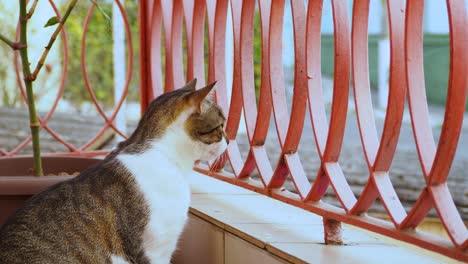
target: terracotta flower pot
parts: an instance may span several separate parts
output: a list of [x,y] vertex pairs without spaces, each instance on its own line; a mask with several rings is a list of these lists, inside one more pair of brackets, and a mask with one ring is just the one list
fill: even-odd
[[[27,199],[36,194],[59,182],[73,178],[75,176],[32,176],[31,167],[33,163],[32,157],[15,157],[0,159],[0,226],[4,223],[9,216],[25,203]],[[80,172],[98,162],[102,159],[77,157],[42,157],[44,175],[65,173],[72,174],[76,172]]]

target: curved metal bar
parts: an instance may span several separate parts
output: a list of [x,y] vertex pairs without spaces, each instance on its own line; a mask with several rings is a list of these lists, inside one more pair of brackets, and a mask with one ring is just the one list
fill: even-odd
[[[388,172],[384,172],[374,171],[372,173],[373,181],[375,184],[377,192],[381,202],[389,216],[392,221],[396,227],[404,220],[407,215],[405,210],[399,199],[393,186],[390,179]],[[360,195],[363,196],[365,191]]]
[[[400,48],[404,43],[404,1],[387,1],[387,5],[389,24],[390,50],[390,67],[388,103],[382,135],[380,141],[374,142],[377,132],[375,124],[368,121],[374,119],[370,92],[367,57],[367,29],[369,10],[369,1],[356,1],[354,6],[353,45],[353,60],[355,64],[353,68],[355,96],[355,101],[362,144],[367,160],[370,171],[370,177],[374,177],[374,181],[369,181],[352,211],[356,214],[368,210],[378,196],[393,222],[397,226],[405,219],[406,213],[391,183],[388,172],[397,146],[403,116],[406,86],[404,66],[404,50]],[[362,67],[368,70],[361,72]],[[359,23],[359,19],[365,20]]]
[[354,99],[361,140],[368,167],[372,169],[377,154],[379,142],[375,122],[374,114],[371,97],[368,58],[368,32],[369,0],[355,0],[353,7],[352,45],[353,79]]
[[254,161],[263,184],[266,186],[270,181],[273,174],[273,169],[269,160],[265,146],[264,146],[268,132],[271,115],[272,102],[271,95],[271,84],[268,76],[269,54],[269,40],[268,36],[269,32],[269,25],[271,5],[271,1],[259,0],[258,5],[260,18],[262,46],[261,63],[261,78],[258,111],[253,135],[250,143],[251,147],[250,153]]
[[150,39],[149,55],[150,53],[151,62],[149,66],[151,74],[150,75],[151,83],[152,87],[149,91],[148,100],[148,104],[155,98],[163,93],[162,76],[161,67],[162,63],[161,58],[161,48],[162,10],[160,1],[154,1],[151,17],[150,34],[151,38]]
[[[432,201],[449,236],[455,246],[460,247],[468,238],[468,232],[456,208],[446,185],[447,178],[457,145],[463,118],[468,80],[466,74],[459,74],[467,72],[466,62],[468,58],[467,51],[462,47],[467,39],[467,25],[465,3],[461,1],[447,1],[447,7],[449,15],[450,33],[450,68],[449,85],[444,122],[439,143],[436,150],[429,122],[429,115],[425,95],[424,74],[422,66],[422,37],[422,19],[424,8],[424,1],[407,1],[406,32],[406,67],[409,92],[409,102],[412,118],[413,129],[419,157]],[[426,214],[429,208],[425,207],[420,208],[412,208]],[[425,123],[420,123],[422,119]],[[421,206],[419,202],[416,206]],[[414,221],[411,219],[406,222]]]
[[171,1],[165,1],[161,3],[163,20],[165,39],[165,92],[182,87],[185,83],[183,66],[182,45],[182,28],[183,10],[182,0],[175,0]]
[[205,85],[204,48],[204,33],[205,11],[206,9],[204,0],[184,0],[183,6],[187,41],[187,81],[197,78],[198,82],[197,83],[201,86]]
[[[435,151],[435,145],[433,140],[432,129],[430,129],[428,108],[426,102],[424,78],[422,42],[422,37],[418,38],[417,36],[422,36],[422,18],[424,10],[424,1],[409,1],[406,6],[405,29],[405,63],[406,77],[408,89],[408,103],[410,111],[413,133],[424,178],[427,182],[430,169]],[[399,226],[398,229],[412,228],[417,226],[429,212],[433,205],[429,191],[425,188],[421,193],[417,201],[406,217]],[[421,62],[421,65],[416,64]]]
[[[291,110],[288,128],[286,138],[282,150],[282,157],[285,161],[292,181],[301,198],[304,199],[312,187],[305,173],[297,151],[303,131],[308,95],[307,67],[306,52],[306,7],[304,1],[290,1],[293,22],[294,44],[294,84]],[[278,177],[282,178],[281,169],[275,171],[272,178]]]
[[307,200],[318,201],[324,194],[329,184],[331,183],[338,199],[345,209],[349,210],[352,206],[357,201],[345,179],[341,168],[337,162],[340,153],[346,119],[349,89],[349,75],[350,67],[349,28],[347,18],[347,7],[342,2],[336,1],[332,2],[334,25],[335,53],[335,72],[333,97],[330,123],[329,125],[326,116],[321,84],[321,62],[320,51],[322,6],[324,1],[310,1],[308,9],[307,32],[307,74],[309,89],[308,93],[309,109],[318,153],[322,162],[313,185],[306,199]]
[[[276,1],[272,1],[270,12],[270,23],[268,36],[270,45],[268,50],[269,56],[268,62],[269,62],[268,68],[270,76],[271,92],[272,104],[275,124],[280,146],[283,149],[285,138],[286,140],[287,126],[289,119],[287,109],[284,81],[284,75],[282,67],[282,34],[284,10],[284,0],[280,0]],[[276,186],[283,184],[274,184]]]
[[[232,18],[234,42],[234,69],[231,98],[227,121],[225,130],[230,142],[227,152],[234,175],[241,178],[247,177],[254,170],[254,164],[251,157],[246,165],[242,160],[236,138],[240,122],[243,105],[243,87],[244,77],[242,74],[247,71],[242,71],[242,67],[248,67],[246,64],[254,62],[251,60],[244,62],[242,57],[248,57],[247,52],[241,52],[241,47],[248,49],[249,46],[253,46],[252,41],[252,31],[245,27],[246,25],[242,25],[242,19],[247,16],[253,17],[253,12],[255,5],[255,1],[248,1],[244,2],[236,1],[231,2]],[[248,72],[252,72],[251,80],[253,85],[253,70]],[[246,38],[247,45],[243,45],[244,38]],[[252,56],[250,53],[250,59]],[[249,32],[251,36],[249,37]]]
[[[155,43],[154,39],[160,39],[160,24],[158,28],[155,12],[153,8],[155,1],[148,1],[142,0],[138,2],[139,6],[138,10],[139,20],[139,28],[140,32],[139,37],[140,57],[139,55],[140,63],[140,109],[141,115],[143,115],[150,102],[154,97],[155,81],[159,81],[160,85],[162,78],[157,79],[157,76],[153,77],[153,73],[154,69],[151,64],[155,56],[157,60],[156,54],[152,54],[151,49],[154,45],[160,45],[160,43]],[[159,56],[159,62],[158,66],[162,65]],[[151,60],[146,59],[150,56]],[[159,72],[160,74],[160,67]]]
[[[289,173],[301,171],[302,167],[298,167],[299,165],[288,167],[285,158],[285,154],[292,154],[296,152],[302,131],[305,112],[307,93],[305,64],[305,24],[300,25],[300,21],[305,23],[305,9],[303,2],[291,1],[292,12],[294,31],[295,61],[300,63],[295,65],[294,73],[294,88],[291,120],[288,113],[287,107],[284,83],[284,73],[282,67],[282,33],[285,1],[276,1],[272,3],[270,14],[270,28],[269,37],[270,49],[269,66],[274,118],[279,141],[281,148],[281,155],[267,188],[278,188],[283,185]],[[301,11],[296,8],[301,3],[303,7]],[[300,193],[301,197],[306,194]],[[298,113],[294,112],[297,109]],[[302,58],[298,55],[301,54]],[[297,187],[296,183],[293,184]]]
[[430,186],[429,191],[432,197],[434,205],[442,223],[448,234],[450,238],[456,247],[461,247],[468,239],[468,231],[457,210],[450,192],[446,183],[442,183],[442,184]]
[[330,121],[325,149],[322,162],[326,162],[323,167],[338,198],[345,210],[348,211],[355,205],[356,199],[349,185],[344,177],[342,170],[337,161],[340,154],[346,122],[347,110],[348,105],[351,62],[350,36],[347,1],[333,0],[332,3],[333,12],[334,30],[335,54],[334,59],[335,70],[333,88],[333,97]]
[[424,219],[427,215],[430,210],[433,206],[433,203],[431,197],[427,188],[424,188],[418,198],[415,204],[409,212],[407,216],[401,223],[397,228],[401,230],[409,229],[413,229],[417,227]]
[[250,143],[252,141],[257,113],[255,90],[253,55],[253,27],[255,7],[255,0],[248,0],[240,2],[242,3],[239,7],[234,0],[231,5],[232,7],[234,35],[234,73],[233,86],[239,85],[242,97],[242,106],[246,123],[247,135]]
[[[233,85],[240,84],[237,88],[241,90],[242,104],[247,122],[248,136],[250,146],[249,153],[245,162],[243,162],[238,149],[237,142],[231,138],[231,142],[228,150],[229,156],[235,175],[240,179],[248,177],[257,166],[263,184],[266,185],[272,174],[272,169],[263,145],[268,130],[269,116],[271,112],[269,101],[269,91],[265,89],[265,81],[262,82],[262,89],[260,97],[260,105],[261,109],[257,117],[256,103],[255,99],[253,73],[253,22],[255,7],[255,1],[234,2],[232,7],[233,13],[234,45],[234,76]],[[232,124],[241,120],[236,118],[233,122],[228,125],[228,131],[231,126],[238,126],[239,124]],[[267,79],[265,64],[263,64],[263,80]],[[268,24],[265,20],[269,16],[263,15],[263,25]],[[263,39],[267,36],[267,31],[263,30]],[[264,47],[268,42],[262,41]],[[263,131],[257,133],[257,129],[262,129]],[[265,5],[267,3],[259,3],[259,8],[261,4]],[[266,56],[266,51],[262,53]],[[258,147],[258,143],[263,144]],[[252,143],[255,139],[256,143]],[[256,162],[260,160],[264,162]],[[230,103],[233,104],[233,99]],[[266,122],[260,119],[266,120]]]
[[380,141],[376,159],[372,169],[374,171],[373,175],[380,199],[394,224],[397,226],[403,221],[406,216],[406,212],[401,203],[390,180],[389,171],[396,149],[399,137],[403,117],[406,89],[406,82],[404,66],[404,49],[400,49],[404,44],[404,25],[405,19],[404,15],[405,1],[402,0],[398,1],[387,1],[387,5],[389,25],[390,49],[390,60],[389,91],[387,108],[382,135]]
[[[263,145],[266,139],[266,135],[269,125],[269,116],[271,112],[269,101],[269,93],[263,85],[261,93],[261,97],[259,101],[262,108],[260,112],[261,116],[257,114],[255,90],[253,89],[254,85],[253,66],[253,23],[255,7],[255,1],[245,1],[239,6],[240,2],[232,5],[233,15],[234,41],[234,75],[233,86],[239,84],[241,92],[243,106],[247,129],[247,135],[250,146],[249,153],[246,160],[243,164],[241,171],[236,176],[239,178],[244,178],[249,176],[257,166],[263,184],[266,185],[272,174],[272,170]],[[241,161],[240,155],[235,154],[231,150],[230,154],[237,156],[236,160]],[[264,162],[261,163],[255,162],[258,158]],[[262,37],[267,35],[264,29],[262,33]],[[264,131],[257,132],[257,128]],[[267,69],[263,68],[264,74]],[[263,144],[258,147],[258,143]],[[267,3],[258,3],[261,4],[265,5]],[[265,6],[260,7],[265,9]],[[266,51],[263,55],[266,56]],[[265,80],[262,84],[265,85]],[[257,149],[253,150],[254,146]],[[265,26],[265,19],[263,23]],[[264,176],[267,180],[265,182]]]
[[[239,54],[239,48],[240,38],[239,34],[240,28],[240,17],[242,13],[242,3],[239,1],[231,1],[230,5],[231,9],[232,17],[233,32],[234,48],[234,65],[233,70],[234,70],[231,95],[230,104],[228,115],[228,119],[226,125],[226,133],[230,140],[231,141],[235,141],[235,140],[240,122],[242,110],[242,93],[239,79],[240,75],[238,63],[239,63],[239,60],[235,54]],[[231,142],[230,145],[236,144],[237,143]],[[237,169],[240,171],[240,167]],[[236,170],[235,168],[232,169]],[[239,156],[240,159],[240,153]]]
[[389,26],[390,48],[390,62],[389,85],[389,91],[387,107],[383,130],[376,159],[372,169],[375,171],[389,171],[394,156],[400,133],[403,116],[407,84],[406,83],[404,63],[404,49],[401,48],[404,44],[405,15],[404,11],[405,7],[405,0],[388,0],[387,3]]
[[313,131],[315,139],[317,151],[321,159],[323,158],[328,132],[328,123],[325,111],[325,105],[323,101],[321,63],[321,27],[323,4],[323,0],[321,1],[310,1],[308,6],[307,17],[306,41],[307,55],[307,74],[309,91],[308,92],[308,100],[309,112],[312,123]]
[[447,1],[450,30],[450,65],[448,89],[444,120],[439,141],[430,173],[429,180],[430,185],[441,184],[446,182],[455,154],[462,126],[465,109],[465,104],[467,96],[468,78],[468,67],[467,63],[468,59],[468,51],[466,45],[468,39],[466,6],[464,1],[454,0]]
[[217,87],[215,91],[215,98],[217,103],[222,109],[224,113],[229,113],[229,105],[227,97],[226,71],[225,62],[225,44],[226,26],[228,2],[227,0],[206,0],[208,28],[209,47],[208,82],[212,82],[217,81]]
[[429,120],[429,113],[426,98],[423,63],[423,40],[422,35],[424,7],[424,0],[415,0],[411,1],[407,1],[406,12],[405,44],[406,66],[406,74],[408,89],[408,103],[411,115],[413,131],[419,158],[426,181],[431,169],[436,150],[432,131]]
[[[317,153],[322,161],[325,148],[328,132],[328,123],[325,111],[325,105],[323,101],[323,97],[321,75],[321,24],[323,8],[323,1],[309,1],[307,12],[306,43],[307,60],[308,96],[309,113],[312,125],[316,145]],[[315,201],[319,201],[325,193],[330,183],[330,181],[324,170],[322,165],[319,169],[311,190],[305,200]]]
[[268,132],[271,113],[272,102],[271,101],[271,85],[270,80],[268,77],[269,53],[268,55],[269,47],[269,40],[268,36],[269,32],[269,25],[271,5],[269,0],[259,0],[258,5],[260,17],[262,46],[261,62],[262,60],[261,69],[261,78],[257,119],[255,123],[255,127],[251,142],[253,146],[263,146]]
[[[126,136],[118,130],[113,124],[113,120],[110,120],[105,113],[103,109],[99,104],[94,92],[91,86],[86,69],[86,59],[85,55],[86,51],[86,34],[91,16],[94,10],[94,5],[91,5],[89,9],[85,20],[82,38],[81,47],[81,64],[84,82],[91,99],[97,110],[100,115],[104,118],[106,122],[105,127],[102,128],[94,138],[94,140],[90,140],[86,145],[92,144],[95,140],[101,136],[105,129],[107,129],[110,125],[117,133],[123,137]],[[125,87],[123,95],[126,95],[128,87]]]
[[348,13],[347,2],[340,0],[332,0],[334,27],[335,54],[334,59],[335,70],[333,86],[333,98],[330,121],[330,126],[328,132],[326,147],[324,151],[323,157],[325,161],[333,162],[337,161],[340,153],[344,134],[348,104],[349,90],[351,64],[350,35]]
[[128,67],[126,79],[124,89],[120,98],[112,113],[110,118],[107,117],[102,108],[98,103],[90,84],[87,74],[86,69],[85,55],[86,45],[86,34],[89,23],[89,20],[94,9],[94,5],[91,5],[85,20],[83,35],[81,46],[82,51],[81,55],[82,69],[86,87],[91,98],[93,102],[101,116],[105,119],[106,123],[98,132],[95,137],[91,139],[85,144],[78,149],[81,151],[85,150],[99,138],[100,138],[105,131],[110,127],[117,133],[126,139],[126,136],[121,131],[117,129],[113,123],[123,103],[128,92],[129,84],[131,80],[133,71],[133,49],[132,38],[128,20],[123,7],[119,0],[115,0],[124,21],[125,29],[127,37],[128,53]]
[[468,231],[456,208],[453,200],[446,184],[449,173],[456,151],[464,116],[467,93],[468,81],[468,68],[467,64],[468,58],[468,52],[466,48],[466,44],[468,40],[467,19],[465,1],[453,0],[448,0],[447,5],[450,29],[450,65],[448,90],[444,120],[440,137],[428,180],[429,189],[432,196],[435,207],[448,234],[451,239],[456,246],[460,246],[468,240]]
[[[229,112],[229,105],[227,96],[227,92],[225,58],[225,38],[226,32],[227,12],[229,4],[227,0],[206,0],[205,2],[208,25],[208,42],[209,46],[208,67],[208,81],[211,82],[217,81],[214,99],[221,108],[225,114]],[[235,159],[236,156],[231,154],[236,152],[231,146],[238,146],[231,141],[226,152],[220,158],[216,163],[217,165],[214,171],[221,171],[228,159],[232,168],[238,168],[243,165],[238,164],[240,161]],[[227,132],[227,125],[225,129]]]

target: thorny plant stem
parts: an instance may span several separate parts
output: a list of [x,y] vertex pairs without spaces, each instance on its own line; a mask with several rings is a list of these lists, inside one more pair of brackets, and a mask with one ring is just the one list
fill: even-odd
[[31,18],[34,13],[35,10],[38,2],[38,0],[34,0],[34,1],[28,13],[27,12],[27,17],[30,18]]
[[33,83],[42,67],[49,52],[56,39],[77,2],[77,0],[72,0],[69,5],[64,15],[59,22],[59,24],[50,39],[33,73],[31,73],[31,69],[29,61],[28,50],[27,28],[28,22],[35,10],[38,2],[38,0],[34,0],[34,1],[28,13],[26,9],[27,4],[26,0],[19,0],[20,12],[19,11],[20,34],[20,41],[15,43],[0,33],[0,40],[2,41],[15,50],[19,50],[22,63],[23,76],[27,97],[31,132],[33,148],[33,155],[34,159],[33,170],[35,175],[39,176],[43,175],[43,171],[42,166],[40,150],[40,138],[39,140],[40,124],[37,115],[33,90]]
[[[33,168],[35,176],[39,176],[43,175],[42,165],[40,153],[39,131],[40,125],[37,116],[33,91],[32,84],[33,80],[31,77],[31,72],[28,55],[28,48],[24,48],[19,50],[22,63],[24,83],[25,84],[28,102],[29,115],[32,140],[33,147],[34,163]],[[27,47],[28,43],[27,38],[27,25],[28,19],[26,9],[26,0],[19,0],[20,10],[19,16],[20,26],[20,43]]]

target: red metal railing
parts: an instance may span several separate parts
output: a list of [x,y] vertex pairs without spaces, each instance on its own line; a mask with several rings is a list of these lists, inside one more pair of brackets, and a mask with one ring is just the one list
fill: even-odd
[[[388,102],[383,131],[379,140],[375,123],[369,86],[368,37],[369,0],[357,0],[353,1],[352,24],[349,23],[347,0],[332,0],[334,31],[334,65],[333,100],[328,122],[322,94],[320,49],[322,8],[322,1],[309,0],[307,5],[303,0],[291,0],[294,36],[294,91],[291,111],[288,111],[285,93],[285,81],[282,65],[282,36],[285,0],[251,0],[237,1],[219,0],[139,0],[140,32],[141,103],[143,111],[150,101],[161,93],[183,85],[185,81],[197,77],[200,83],[217,81],[216,100],[228,116],[226,130],[231,142],[224,158],[211,176],[255,191],[323,216],[326,228],[336,228],[338,220],[347,223],[432,250],[459,260],[468,261],[468,232],[455,206],[447,185],[447,178],[457,145],[463,118],[467,89],[468,36],[465,0],[446,0],[450,29],[450,72],[445,117],[438,146],[433,139],[426,99],[423,67],[422,22],[424,7],[424,0],[387,0],[391,58]],[[421,192],[417,201],[408,212],[403,207],[391,182],[389,172],[399,138],[406,95],[408,99],[415,140],[426,185]],[[107,151],[85,152],[86,148],[95,141],[109,128],[124,136],[113,123],[127,93],[132,70],[132,40],[127,19],[120,1],[116,0],[123,15],[128,44],[129,68],[124,92],[111,114],[107,115],[97,101],[87,75],[85,58],[87,26],[94,7],[90,8],[85,24],[82,42],[82,68],[88,93],[105,122],[105,126],[83,146],[72,146],[47,125],[63,92],[68,56],[66,26],[62,34],[64,68],[59,91],[51,110],[41,122],[41,126],[71,151],[67,155],[100,155]],[[368,183],[358,198],[353,194],[339,163],[348,109],[350,71],[352,75],[356,111],[362,144],[369,173]],[[314,181],[310,182],[299,157],[298,150],[307,112],[310,114],[317,150],[321,164]],[[253,20],[256,4],[260,14],[262,48],[261,61],[261,83],[258,105],[254,89],[253,46]],[[446,241],[414,230],[433,207],[451,239]],[[281,151],[276,167],[270,163],[265,145],[272,112]],[[234,46],[233,85],[228,87],[225,60],[226,56],[225,43],[227,34],[233,34]],[[250,148],[246,159],[242,158],[236,138],[243,111]],[[382,221],[364,214],[378,197],[392,222]],[[330,185],[342,206],[336,207],[320,200]],[[15,155],[32,140],[28,138],[13,150],[0,150],[0,155],[10,157]],[[233,32],[226,32],[229,6],[232,11]],[[293,182],[295,193],[284,191],[283,186],[288,178]],[[184,20],[185,29],[187,68],[184,72],[183,61]],[[208,58],[204,58],[205,24],[208,29]],[[207,175],[211,168],[199,164],[195,169]],[[15,61],[18,83],[22,84],[17,55]],[[255,181],[249,178],[256,168],[260,181]],[[232,173],[224,172],[222,168],[228,160]],[[161,55],[161,44],[164,39],[165,61]],[[209,63],[206,81],[204,62]],[[59,15],[54,3],[50,0],[50,4]],[[228,102],[228,90],[233,92]]]
[[[322,1],[291,1],[293,22],[295,59],[294,72],[294,90],[291,112],[287,110],[282,62],[282,33],[285,1],[257,1],[260,14],[262,47],[261,82],[258,106],[255,99],[253,65],[253,19],[256,1],[199,0],[173,1],[140,1],[140,16],[141,22],[142,109],[157,95],[182,85],[184,81],[182,50],[182,19],[185,19],[187,46],[187,80],[196,77],[205,83],[203,49],[204,19],[207,19],[209,51],[208,83],[217,80],[216,100],[228,115],[226,131],[230,139],[226,157],[232,170],[232,174],[220,169],[211,176],[244,187],[305,209],[323,216],[326,224],[332,219],[354,225],[426,248],[460,260],[468,261],[468,232],[454,204],[447,186],[447,178],[457,145],[463,118],[467,87],[467,23],[465,2],[461,0],[447,0],[450,29],[450,72],[446,111],[439,145],[435,144],[430,126],[423,71],[422,24],[424,0],[411,1],[397,0],[387,1],[391,55],[388,104],[382,134],[379,140],[374,118],[369,86],[368,35],[369,0],[354,0],[351,25],[349,24],[347,0],[332,0],[335,48],[333,102],[328,123],[322,95],[320,49]],[[407,91],[414,135],[426,184],[418,199],[409,212],[405,211],[391,182],[389,172],[398,141]],[[353,79],[355,102],[362,144],[369,171],[368,183],[358,198],[353,194],[339,163],[347,113],[351,70]],[[298,153],[298,149],[307,111],[310,115],[321,165],[314,182],[309,182]],[[431,208],[435,208],[450,238],[447,242],[415,230]],[[232,11],[234,46],[234,74],[232,87],[227,87],[225,61],[225,45],[226,29],[228,4]],[[270,163],[265,146],[270,116],[273,111],[281,151],[276,168]],[[250,148],[246,160],[242,159],[236,138],[243,110]],[[392,222],[385,222],[363,214],[379,198]],[[342,206],[336,207],[320,201],[330,184]],[[164,27],[164,46],[166,51],[165,80],[163,87],[161,68],[160,44],[162,40],[161,27]],[[287,178],[291,179],[296,190],[293,194],[282,189]],[[260,182],[248,179],[256,168],[260,176]],[[196,171],[209,174],[209,166],[198,165]],[[228,103],[228,89],[232,89],[232,97]]]

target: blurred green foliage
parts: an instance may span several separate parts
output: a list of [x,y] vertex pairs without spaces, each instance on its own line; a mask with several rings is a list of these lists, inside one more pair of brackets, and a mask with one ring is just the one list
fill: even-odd
[[[112,2],[105,1],[99,1],[100,8],[94,8],[87,30],[86,37],[86,46],[85,51],[86,69],[91,86],[96,96],[100,103],[107,107],[113,106],[114,102],[113,91],[114,87],[113,74],[112,24],[108,17],[112,17]],[[84,24],[89,8],[94,4],[90,1],[80,1],[76,6],[72,15],[67,22],[66,29],[68,36],[68,49],[69,53],[66,88],[63,95],[64,98],[77,105],[90,98],[87,92],[81,67],[81,43],[83,36],[84,28]],[[138,26],[138,10],[137,1],[124,1],[126,12],[130,27],[133,44],[133,74],[129,89],[129,100],[136,101],[139,97],[139,63],[138,65],[139,53],[138,37],[139,31]],[[128,71],[128,60],[126,68]]]
[[[85,52],[86,68],[91,86],[97,98],[104,106],[109,107],[114,104],[113,93],[113,78],[112,33],[111,22],[105,16],[112,17],[112,2],[100,2],[99,3],[101,10],[96,7],[92,14],[87,31],[86,38],[86,48]],[[64,93],[64,98],[77,105],[85,101],[89,100],[90,96],[87,92],[81,67],[81,43],[83,35],[85,19],[87,15],[89,7],[93,4],[91,1],[80,1],[75,8],[74,13],[67,23],[66,28],[68,35],[68,48],[69,52],[68,69],[68,76]],[[131,83],[129,89],[129,99],[133,101],[138,101],[139,97],[139,53],[138,36],[139,32],[138,23],[138,10],[137,1],[125,1],[125,8],[130,26],[133,40],[134,62],[134,69]],[[257,11],[254,17],[254,67],[255,87],[257,98],[259,94],[261,75],[261,36],[260,17]],[[207,75],[208,51],[207,28],[205,28],[205,72]],[[165,57],[164,40],[163,36],[161,44],[161,54],[162,62],[161,69],[164,77],[164,61]],[[186,51],[185,32],[184,30],[183,57],[184,68],[186,68]]]

